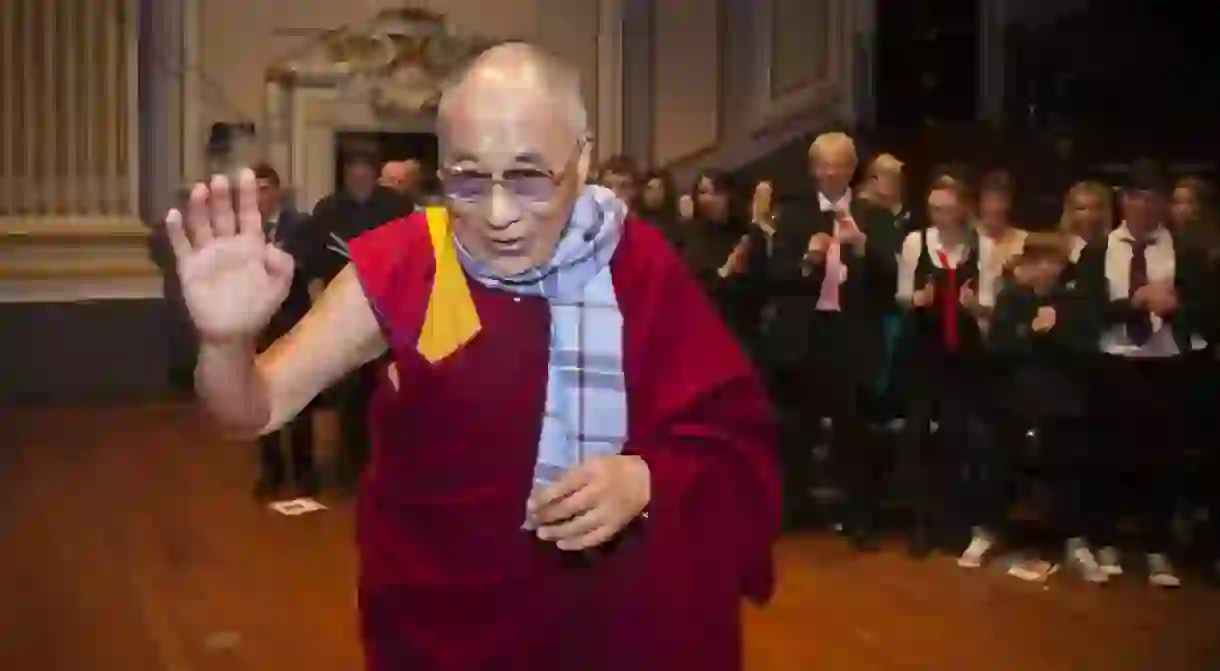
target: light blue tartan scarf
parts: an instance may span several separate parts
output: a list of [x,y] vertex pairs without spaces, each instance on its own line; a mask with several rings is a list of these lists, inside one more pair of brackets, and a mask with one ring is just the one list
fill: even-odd
[[569,221],[550,263],[512,278],[497,277],[457,243],[458,258],[466,272],[482,285],[523,295],[542,296],[549,300],[551,319],[550,352],[545,410],[533,479],[534,490],[555,482],[565,471],[593,456],[619,454],[627,433],[627,409],[623,362],[623,320],[616,297],[609,264],[622,235],[627,208],[610,190],[599,186],[585,186],[576,201]]

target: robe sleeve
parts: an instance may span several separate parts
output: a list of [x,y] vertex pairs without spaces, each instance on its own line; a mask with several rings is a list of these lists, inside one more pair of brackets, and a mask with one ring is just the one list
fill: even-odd
[[396,354],[414,351],[417,344],[434,267],[426,219],[422,213],[416,213],[370,230],[348,242],[349,262],[353,267],[390,348]]
[[696,283],[660,237],[637,226],[628,233],[629,260],[619,266],[616,290],[623,313],[630,427],[624,453],[638,455],[649,465],[652,481],[648,519],[641,522],[651,563],[666,564],[673,573],[698,572],[708,584],[735,581],[728,588],[760,602],[769,598],[772,588],[771,548],[779,533],[779,483],[775,457],[775,425],[768,398],[757,374]]

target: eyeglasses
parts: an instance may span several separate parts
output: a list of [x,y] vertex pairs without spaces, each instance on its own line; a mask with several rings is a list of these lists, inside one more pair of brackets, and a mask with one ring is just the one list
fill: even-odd
[[462,203],[473,203],[489,198],[496,185],[501,185],[513,195],[523,201],[536,204],[549,202],[553,198],[558,186],[562,181],[562,176],[548,171],[534,170],[514,170],[504,171],[498,178],[488,174],[475,171],[455,170],[446,172],[443,181],[445,193],[451,200]]
[[561,172],[526,168],[505,170],[498,176],[474,169],[446,168],[439,172],[445,195],[454,202],[464,204],[475,204],[489,199],[496,185],[504,187],[508,192],[526,204],[535,205],[546,205],[553,200],[560,186],[574,170],[588,139],[583,137],[577,144]]

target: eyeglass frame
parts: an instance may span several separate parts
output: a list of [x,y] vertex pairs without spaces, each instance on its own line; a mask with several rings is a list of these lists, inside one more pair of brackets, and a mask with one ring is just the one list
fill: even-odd
[[[590,135],[584,133],[576,142],[571,153],[563,166],[558,172],[544,169],[528,169],[501,171],[500,176],[456,169],[450,166],[443,167],[438,172],[438,177],[442,187],[442,193],[449,202],[463,206],[472,207],[487,203],[497,185],[504,187],[507,192],[527,206],[544,207],[551,203],[563,182],[575,172],[584,151],[592,140]],[[484,181],[488,184],[476,197],[457,197],[445,184],[451,180],[462,177],[463,173],[475,173],[469,178]],[[550,187],[546,198],[530,198],[512,187],[514,181],[520,181],[545,178],[549,183]],[[505,177],[504,172],[536,172],[537,175],[510,177]]]

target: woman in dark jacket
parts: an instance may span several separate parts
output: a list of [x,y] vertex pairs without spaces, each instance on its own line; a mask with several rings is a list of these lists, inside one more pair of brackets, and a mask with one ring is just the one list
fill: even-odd
[[638,213],[639,217],[656,227],[677,251],[681,251],[684,231],[680,224],[677,209],[677,195],[672,178],[667,171],[657,170],[646,174],[642,180],[643,190],[639,200]]
[[684,230],[682,252],[690,270],[705,288],[727,323],[747,349],[753,350],[757,341],[762,305],[765,296],[760,285],[766,274],[765,240],[753,235],[737,190],[729,174],[721,171],[709,170],[699,174],[694,184],[694,219]]

